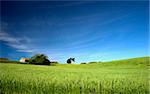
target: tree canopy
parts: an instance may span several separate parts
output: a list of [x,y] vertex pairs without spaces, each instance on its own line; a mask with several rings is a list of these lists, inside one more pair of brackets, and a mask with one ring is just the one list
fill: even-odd
[[43,65],[49,65],[50,63],[50,61],[49,61],[47,56],[43,54],[37,54],[32,57],[31,58],[29,61],[30,64]]
[[68,64],[71,64],[72,61],[75,62],[75,58],[69,58],[67,61]]

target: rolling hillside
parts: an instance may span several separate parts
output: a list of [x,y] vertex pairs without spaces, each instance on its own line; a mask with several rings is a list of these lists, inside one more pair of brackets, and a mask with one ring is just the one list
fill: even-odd
[[57,64],[56,66],[68,68],[103,68],[101,67],[107,68],[112,67],[116,68],[123,67],[139,68],[143,67],[144,68],[148,68],[150,66],[150,62],[148,61],[150,61],[150,57],[146,56],[148,57],[141,57],[128,59],[118,60],[106,62],[94,62],[90,64],[91,63],[83,64],[69,64],[71,65],[67,64]]
[[148,57],[143,57],[133,58],[129,59],[119,60],[108,62],[106,63],[111,63],[120,65],[125,64],[129,64],[136,65],[140,64],[145,65],[149,65],[150,63],[149,64],[150,58],[150,57],[146,56]]

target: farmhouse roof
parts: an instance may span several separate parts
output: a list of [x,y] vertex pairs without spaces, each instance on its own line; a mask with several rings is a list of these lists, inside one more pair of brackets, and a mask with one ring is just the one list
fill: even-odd
[[22,58],[20,59],[26,60],[30,60],[30,58]]

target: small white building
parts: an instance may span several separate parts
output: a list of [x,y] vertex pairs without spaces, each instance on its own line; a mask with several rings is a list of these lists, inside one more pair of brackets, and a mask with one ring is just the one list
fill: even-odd
[[18,61],[23,62],[29,62],[30,58],[22,58]]

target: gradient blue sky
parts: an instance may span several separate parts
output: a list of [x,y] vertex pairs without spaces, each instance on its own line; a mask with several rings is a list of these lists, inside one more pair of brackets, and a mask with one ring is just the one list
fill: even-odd
[[118,59],[123,59],[132,57],[147,56],[148,54],[148,35],[149,31],[148,28],[149,14],[149,8],[148,1],[100,1],[94,2],[90,1],[86,2],[42,2],[37,1],[23,2],[16,2],[1,2],[1,19],[0,42],[1,51],[0,53],[0,57],[6,57],[10,59],[17,60],[22,57],[30,57],[37,53],[43,53],[47,55],[51,61],[53,60],[65,63],[67,58],[72,57],[76,57],[76,63],[82,62],[99,61],[106,61]]

